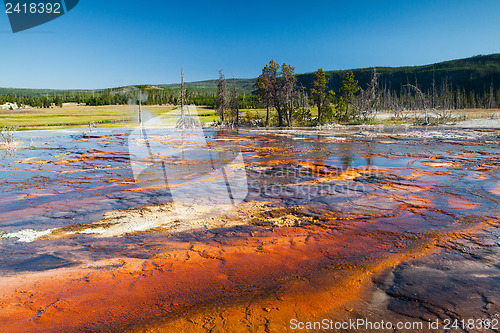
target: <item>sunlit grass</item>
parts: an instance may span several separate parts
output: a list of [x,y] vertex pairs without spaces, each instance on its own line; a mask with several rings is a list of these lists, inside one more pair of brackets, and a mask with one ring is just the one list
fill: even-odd
[[0,124],[4,124],[10,126],[16,126],[21,130],[39,128],[58,128],[79,127],[93,123],[119,123],[124,124],[129,123],[136,117],[133,109],[126,106],[87,107],[81,107],[74,106],[70,107],[41,109],[32,109],[5,111],[0,112]]
[[[20,130],[39,129],[78,128],[85,127],[94,122],[98,126],[115,127],[133,126],[137,125],[137,115],[138,107],[125,105],[96,107],[88,106],[66,105],[62,108],[10,110],[0,111],[0,125],[13,126]],[[167,124],[174,124],[180,116],[180,112],[176,106],[148,106],[142,107],[154,116],[160,116]],[[197,116],[201,123],[207,124],[218,122],[220,118],[216,111],[210,106],[198,106],[191,114]],[[498,116],[498,109],[490,110],[456,110],[451,113],[455,116],[460,116],[464,118],[490,118]],[[389,118],[378,118],[366,121],[362,120],[355,120],[343,124],[349,125],[368,124],[399,124],[414,123],[414,119],[396,119]],[[241,109],[239,119],[252,118],[266,119],[266,109]],[[317,110],[314,106],[310,108],[312,118],[317,117]],[[276,111],[272,109],[272,119],[276,117]]]

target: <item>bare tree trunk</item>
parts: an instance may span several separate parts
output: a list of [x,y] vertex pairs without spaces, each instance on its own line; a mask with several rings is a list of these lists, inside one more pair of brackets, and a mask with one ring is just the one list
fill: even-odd
[[181,118],[183,118],[185,117],[184,112],[184,81],[183,68],[181,68]]
[[317,103],[318,113],[318,124],[321,125],[322,123],[322,117],[321,102],[319,102]]
[[266,120],[266,127],[269,127],[270,121],[270,107],[269,102],[268,100],[266,107],[267,107]]

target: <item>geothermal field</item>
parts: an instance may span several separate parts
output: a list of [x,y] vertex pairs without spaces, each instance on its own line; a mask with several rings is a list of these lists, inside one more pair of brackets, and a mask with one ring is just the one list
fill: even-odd
[[469,331],[497,332],[500,307],[499,219],[500,215],[500,130],[448,127],[366,126],[333,126],[321,129],[179,129],[161,127],[76,129],[18,132],[16,149],[1,149],[0,172],[3,181],[0,196],[0,319],[2,331],[55,332],[108,331],[154,332],[287,332],[327,318],[333,322],[356,320],[414,323],[409,331],[429,331],[428,322],[440,321],[441,329],[455,320],[481,320],[491,326]]

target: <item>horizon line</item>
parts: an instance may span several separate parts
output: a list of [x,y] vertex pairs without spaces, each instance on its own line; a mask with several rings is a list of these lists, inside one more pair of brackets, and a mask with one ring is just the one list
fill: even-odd
[[[34,90],[64,91],[83,91],[87,92],[92,91],[98,91],[131,87],[144,86],[165,86],[181,84],[180,82],[176,82],[172,83],[148,83],[130,84],[121,86],[98,88],[39,88],[17,87],[0,87],[0,89]],[[333,69],[325,70],[325,72],[337,72],[353,70],[364,70],[372,68],[401,68],[422,67],[440,64],[448,62],[487,56],[500,55],[500,53],[491,53],[489,54],[478,54],[463,58],[458,58],[440,61],[438,62],[415,65],[395,66],[375,66],[359,67],[340,69]],[[204,82],[217,81],[217,78],[213,79],[205,79],[185,82],[185,84],[202,83]],[[239,78],[238,76],[237,80],[253,80],[258,77],[244,78]],[[295,75],[305,75],[315,73],[313,72],[296,73]],[[227,81],[233,80],[230,77]]]

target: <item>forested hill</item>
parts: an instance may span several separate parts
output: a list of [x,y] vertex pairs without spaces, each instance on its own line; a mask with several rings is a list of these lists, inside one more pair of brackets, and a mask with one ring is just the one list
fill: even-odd
[[[376,69],[379,74],[379,81],[382,89],[385,87],[395,92],[399,92],[404,85],[409,84],[416,85],[424,92],[432,90],[433,81],[437,89],[441,90],[443,84],[448,85],[449,90],[465,90],[466,94],[472,91],[481,94],[489,89],[492,83],[495,91],[500,89],[500,54],[493,54],[484,56],[477,56],[469,58],[449,61],[424,66],[404,67],[377,67]],[[359,80],[359,86],[366,89],[374,68],[365,68],[363,69],[353,69],[354,76]],[[340,87],[343,77],[347,71],[327,71],[326,75],[329,81],[329,87],[335,91]],[[308,73],[306,74],[298,75],[298,81],[309,89],[314,78],[314,73]]]
[[[441,90],[443,84],[447,85],[450,90],[465,90],[466,94],[472,91],[481,94],[489,89],[492,82],[495,90],[500,89],[500,54],[476,56],[469,58],[448,61],[429,65],[408,67],[375,67],[379,75],[380,88],[384,87],[398,93],[403,85],[409,84],[416,85],[423,91],[432,91],[433,81],[437,90]],[[326,71],[330,89],[337,91],[347,70],[337,70],[335,71]],[[371,78],[373,67],[352,70],[361,87],[365,89]],[[186,88],[216,91],[217,80],[202,81],[186,83]],[[255,90],[256,79],[236,79],[237,88],[243,92],[250,93]],[[297,74],[298,83],[309,90],[314,79],[314,73]],[[165,88],[180,88],[179,84],[161,85]],[[228,83],[232,85],[232,79],[228,79]]]
[[[388,89],[396,93],[400,92],[402,86],[409,84],[415,85],[424,92],[432,91],[433,81],[437,90],[442,91],[445,86],[452,91],[459,90],[463,93],[468,93],[473,91],[478,95],[483,95],[493,84],[493,90],[497,92],[500,88],[500,54],[484,55],[469,58],[449,61],[429,65],[409,67],[377,67],[376,69],[379,74],[379,81],[382,89]],[[53,96],[82,94],[86,91],[78,90],[17,89],[13,88],[0,88],[0,96]],[[217,88],[217,80],[206,80],[208,81],[190,82],[185,84],[186,88],[197,93],[214,94]],[[334,71],[326,71],[329,87],[336,92],[339,88],[346,70],[338,70]],[[373,68],[352,69],[361,88],[366,88],[373,72]],[[239,91],[248,94],[255,92],[256,78],[251,79],[236,79],[235,82]],[[297,74],[298,84],[309,90],[314,79],[314,73]],[[136,86],[145,89],[164,89],[172,91],[180,89],[180,84],[164,84],[158,85]],[[96,90],[91,94],[109,92],[114,93],[129,92],[132,87],[122,87],[111,90]],[[228,87],[233,84],[232,78],[228,78]]]
[[[232,88],[233,82],[236,83],[237,88],[240,92],[249,93],[249,94],[255,91],[256,78],[250,79],[237,79],[227,78],[228,86]],[[217,86],[218,80],[208,80],[204,81],[191,82],[185,83],[185,87],[189,89],[198,91],[215,92],[217,91]],[[161,85],[157,86],[161,88],[172,89],[180,89],[181,85],[179,84],[165,84]]]

